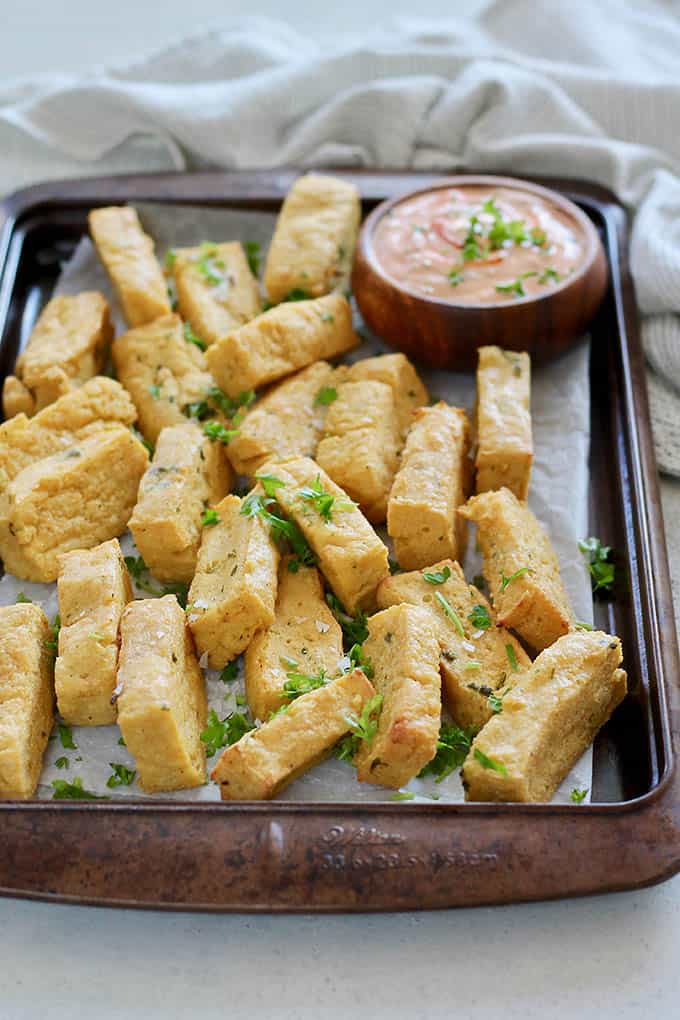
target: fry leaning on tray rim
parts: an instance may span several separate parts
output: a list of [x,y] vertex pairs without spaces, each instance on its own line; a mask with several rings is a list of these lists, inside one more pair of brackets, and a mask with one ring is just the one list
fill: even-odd
[[[527,505],[533,454],[529,356],[489,346],[480,349],[475,420],[442,400],[431,400],[416,368],[402,353],[363,358],[345,294],[360,218],[358,194],[347,182],[313,173],[298,179],[285,202],[267,256],[262,294],[251,253],[230,237],[171,251],[163,269],[136,211],[126,206],[92,211],[91,234],[130,328],[111,343],[110,309],[99,293],[56,298],[47,304],[3,393],[6,422],[0,426],[0,552],[7,569],[21,579],[58,583],[62,628],[55,640],[44,611],[30,604],[0,607],[0,796],[22,798],[35,795],[55,704],[63,723],[84,726],[118,723],[136,769],[114,772],[149,793],[195,788],[212,776],[225,800],[270,798],[331,753],[355,768],[358,781],[399,791],[417,776],[460,767],[467,800],[547,801],[626,694],[619,639],[576,623],[550,537]],[[204,666],[232,675],[243,653],[248,710],[222,719],[207,706]],[[468,522],[476,523],[484,573],[471,584],[462,570]],[[118,541],[129,525],[142,557],[123,560]],[[154,597],[135,601],[127,569]],[[64,779],[54,795],[79,797],[78,785]],[[101,375],[109,347],[117,381]],[[174,278],[180,304],[173,312],[167,284]],[[352,351],[352,365],[336,361]]]

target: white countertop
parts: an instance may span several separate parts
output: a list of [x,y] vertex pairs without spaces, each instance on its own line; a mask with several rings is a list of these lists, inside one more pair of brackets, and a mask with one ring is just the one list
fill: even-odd
[[[206,1020],[231,1015],[271,1019],[369,1015],[374,1019],[460,1017],[485,1020],[603,1018],[677,1017],[680,1012],[680,877],[647,891],[564,902],[423,914],[310,917],[218,916],[90,909],[0,899],[0,1017],[4,1020],[79,1020],[134,1020],[196,1015]],[[196,7],[177,0],[159,5],[130,0],[73,0],[56,5],[45,0],[7,0],[3,14],[2,75],[32,74],[38,71],[78,71],[97,63],[135,56],[196,28]],[[292,27],[327,38],[413,9],[388,0],[351,0],[343,5],[320,5],[309,0],[289,0],[284,12]],[[272,0],[251,6],[220,0],[203,0],[198,8],[201,26],[227,15],[252,13],[281,17],[282,7]],[[664,481],[663,496],[667,520],[674,523],[669,538],[673,574],[680,580],[680,485]],[[485,0],[453,4],[448,0],[423,0],[416,13],[432,16],[479,10]]]

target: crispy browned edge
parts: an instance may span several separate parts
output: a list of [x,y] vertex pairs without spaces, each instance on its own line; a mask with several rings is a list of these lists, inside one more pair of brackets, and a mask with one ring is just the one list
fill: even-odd
[[[214,911],[354,911],[438,908],[554,898],[642,887],[668,878],[680,869],[680,794],[673,749],[680,722],[677,687],[678,659],[673,609],[635,303],[627,263],[627,223],[624,211],[611,193],[587,182],[552,179],[540,181],[587,202],[605,221],[620,345],[609,356],[628,453],[614,455],[614,479],[630,513],[644,587],[636,627],[644,632],[650,676],[659,683],[662,765],[659,783],[645,796],[624,803],[585,805],[385,805],[165,803],[153,802],[0,802],[4,851],[0,858],[0,894],[72,903]],[[27,217],[58,217],[73,208],[130,201],[195,202],[275,210],[298,170],[259,173],[122,176],[55,182],[26,189],[6,198],[0,209],[0,313],[11,295],[17,263],[10,243]],[[441,176],[387,171],[343,174],[357,184],[365,201],[373,202],[436,180]]]

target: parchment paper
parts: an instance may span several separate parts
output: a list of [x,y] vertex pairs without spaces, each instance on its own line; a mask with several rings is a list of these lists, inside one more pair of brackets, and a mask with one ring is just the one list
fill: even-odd
[[[586,341],[551,365],[533,370],[532,407],[535,452],[529,504],[548,530],[559,556],[564,579],[578,619],[592,621],[592,602],[589,576],[576,542],[587,534],[589,419],[588,345]],[[146,203],[137,207],[146,229],[155,238],[157,254],[162,259],[167,248],[211,241],[235,240],[259,242],[263,258],[276,221],[274,214],[189,207],[170,208]],[[125,748],[118,745],[118,727],[73,727],[74,750],[63,749],[55,730],[48,746],[37,797],[51,798],[53,780],[81,778],[85,788],[102,796],[144,797],[136,782],[111,790],[105,785],[115,762],[134,768],[134,761]],[[357,782],[353,767],[332,757],[295,781],[278,799],[290,801],[388,801],[394,796],[390,790]],[[70,294],[87,289],[101,290],[111,303],[117,335],[126,327],[107,277],[88,239],[82,241],[61,274],[55,293]],[[474,375],[421,370],[431,394],[472,412],[475,396]],[[56,585],[29,583],[6,574],[0,581],[0,604],[14,603],[19,592],[42,605],[51,621],[57,611]],[[440,803],[461,802],[465,798],[457,771],[439,784],[432,778],[411,781],[407,789],[416,794],[416,800],[435,798]],[[238,681],[226,687],[218,678],[218,673],[206,670],[210,708],[214,708],[222,719],[230,710],[245,711],[235,701],[244,691],[241,662]],[[592,755],[590,749],[580,760],[555,795],[554,802],[568,802],[572,788],[591,789]],[[152,795],[153,799],[192,800],[219,800],[219,788],[211,783],[197,789]],[[390,351],[381,341],[370,335],[355,308],[356,325],[367,339],[347,360]],[[468,579],[480,570],[472,536],[464,568]],[[124,554],[137,554],[129,533],[120,539]],[[68,758],[68,768],[57,769],[54,763],[60,757]],[[138,597],[149,597],[139,590]]]

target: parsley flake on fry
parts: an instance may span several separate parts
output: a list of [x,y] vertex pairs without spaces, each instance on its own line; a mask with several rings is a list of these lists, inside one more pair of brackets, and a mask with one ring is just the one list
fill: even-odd
[[491,692],[488,696],[487,701],[489,709],[495,714],[499,714],[503,708],[503,700],[512,689],[512,687],[508,687],[500,693],[496,691]]
[[261,484],[266,496],[271,499],[276,500],[276,493],[279,488],[285,487],[285,483],[273,474],[256,474],[256,480]]
[[225,265],[224,261],[218,258],[218,250],[216,245],[211,242],[203,242],[200,249],[200,253],[199,257],[195,263],[196,270],[201,274],[208,285],[213,287],[225,282],[226,278],[223,272]]
[[327,386],[321,388],[317,393],[315,397],[314,404],[317,406],[328,406],[336,400],[338,396],[337,389],[334,387]]
[[505,576],[505,572],[501,571],[501,583],[500,587],[501,593],[505,591],[509,584],[525,574],[531,571],[531,567],[525,566],[520,568],[509,576]]
[[203,514],[201,522],[204,527],[217,525],[221,520],[217,511],[213,508],[206,508]]
[[361,669],[369,680],[374,677],[374,671],[371,660],[363,656],[363,648],[361,644],[355,642],[349,650],[348,654],[350,661],[351,667]]
[[286,673],[287,679],[283,686],[283,690],[287,698],[291,701],[301,696],[321,687],[326,686],[330,679],[327,675],[325,669],[321,669],[318,675],[309,675],[293,671]]
[[491,628],[492,624],[491,618],[487,609],[484,605],[478,604],[473,607],[472,611],[468,616],[468,620],[475,629],[484,630]]
[[451,569],[446,565],[441,571],[424,571],[422,575],[424,580],[433,585],[437,585],[445,583],[451,577]]
[[349,500],[337,500],[337,497],[325,490],[320,480],[320,476],[318,474],[316,478],[310,485],[300,488],[299,493],[302,499],[312,504],[324,521],[329,522],[332,518],[334,511],[349,510],[355,508],[357,504]]
[[518,672],[518,664],[515,651],[511,643],[507,643],[505,647],[506,654],[512,670],[514,672]]
[[202,425],[203,433],[213,442],[219,441],[227,446],[235,436],[238,435],[238,429],[228,429],[217,421],[206,421]]
[[435,598],[439,603],[445,614],[453,623],[456,629],[461,636],[465,637],[465,631],[459,616],[447,600],[438,590],[435,594]]
[[488,756],[478,748],[474,748],[474,758],[481,764],[483,768],[495,771],[504,776],[507,776],[507,768],[503,764]]

